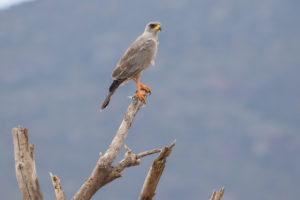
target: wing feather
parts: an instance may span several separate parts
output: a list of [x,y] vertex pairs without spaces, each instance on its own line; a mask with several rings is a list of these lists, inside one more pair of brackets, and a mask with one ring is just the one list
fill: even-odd
[[137,76],[146,69],[150,66],[153,61],[154,60],[157,48],[157,41],[151,38],[151,39],[147,38],[142,35],[134,42],[132,44],[127,50],[116,66],[112,73],[112,78],[116,80],[119,79],[131,79]]

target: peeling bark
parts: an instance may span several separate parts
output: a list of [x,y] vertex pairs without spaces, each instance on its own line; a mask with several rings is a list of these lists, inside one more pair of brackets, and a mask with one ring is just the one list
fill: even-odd
[[15,165],[16,175],[19,187],[22,194],[23,200],[42,200],[43,197],[38,180],[36,170],[34,156],[34,145],[28,143],[28,129],[19,126],[18,128],[13,128],[12,132],[14,149]]

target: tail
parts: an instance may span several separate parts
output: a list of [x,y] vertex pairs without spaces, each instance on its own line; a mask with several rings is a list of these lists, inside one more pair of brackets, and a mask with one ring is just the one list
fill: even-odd
[[121,82],[122,84],[124,80],[122,79],[118,80],[114,80],[110,87],[109,88],[109,93],[101,107],[101,111],[102,111],[106,108],[110,101],[111,97],[116,90],[121,84]]

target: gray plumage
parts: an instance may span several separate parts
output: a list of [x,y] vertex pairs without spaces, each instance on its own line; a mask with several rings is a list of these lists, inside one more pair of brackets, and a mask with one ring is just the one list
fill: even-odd
[[146,27],[144,33],[137,38],[126,51],[114,69],[112,73],[113,82],[109,89],[109,93],[104,102],[101,108],[102,111],[109,103],[111,97],[118,87],[123,84],[130,80],[135,79],[140,77],[143,71],[144,71],[152,64],[154,64],[155,57],[157,52],[158,40],[158,33],[161,29],[161,26],[159,22],[149,22]]

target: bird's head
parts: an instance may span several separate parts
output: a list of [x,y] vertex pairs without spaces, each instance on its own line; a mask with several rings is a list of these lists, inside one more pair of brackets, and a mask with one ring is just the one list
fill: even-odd
[[158,22],[150,22],[146,25],[145,32],[155,33],[155,34],[162,30],[161,28],[161,24]]

